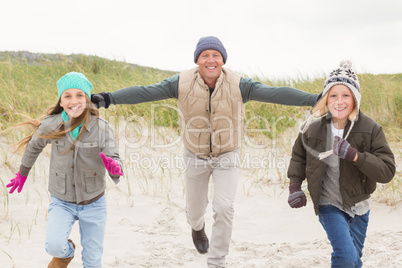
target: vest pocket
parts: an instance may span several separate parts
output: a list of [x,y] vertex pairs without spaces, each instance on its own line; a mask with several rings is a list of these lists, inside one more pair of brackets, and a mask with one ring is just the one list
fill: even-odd
[[57,170],[53,168],[51,170],[50,181],[49,183],[52,188],[57,192],[64,195],[66,192],[66,174]]
[[219,133],[219,143],[217,144],[218,148],[222,150],[229,147],[232,148],[234,145],[234,140],[233,142],[234,137],[233,132],[224,131]]
[[85,186],[85,191],[89,194],[97,191],[105,187],[105,185],[104,174],[98,170],[99,171],[93,171],[87,172],[84,174]]
[[227,129],[223,130],[219,130],[211,135],[211,139],[212,151],[215,153],[223,153],[235,149],[234,142],[234,137],[233,132],[231,132]]
[[198,131],[186,131],[185,134],[183,138],[187,144],[197,152],[202,152],[202,149],[209,148],[209,133],[205,132],[206,133],[201,133],[201,132],[197,130]]

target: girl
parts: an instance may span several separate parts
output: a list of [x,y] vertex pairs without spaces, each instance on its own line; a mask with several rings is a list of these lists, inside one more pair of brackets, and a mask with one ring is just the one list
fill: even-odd
[[[359,81],[352,69],[350,61],[342,61],[339,68],[330,73],[325,82],[321,98],[311,110],[311,115],[303,127],[294,145],[288,172],[290,183],[289,189],[290,193],[288,201],[291,208],[298,208],[306,205],[306,197],[301,188],[302,181],[307,178],[309,191],[314,205],[315,213],[319,216],[319,220],[327,234],[333,249],[331,261],[333,267],[362,267],[361,258],[368,224],[370,207],[369,198],[376,188],[376,183],[389,183],[395,174],[395,162],[393,154],[387,142],[381,126],[372,119],[360,112],[360,101],[361,97]],[[313,116],[324,116],[319,120],[310,123]]]
[[112,130],[107,122],[98,117],[99,113],[90,100],[90,92],[93,86],[82,73],[71,72],[60,78],[57,84],[59,100],[55,106],[50,108],[42,122],[33,120],[18,125],[32,125],[36,130],[36,132],[17,143],[17,151],[25,149],[19,171],[6,187],[11,187],[10,194],[16,189],[21,192],[28,175],[38,156],[47,144],[52,144],[52,149],[50,161],[49,182],[48,189],[51,195],[45,247],[47,252],[54,257],[47,267],[67,267],[74,255],[75,245],[69,238],[74,222],[78,219],[80,227],[81,243],[83,247],[82,256],[84,267],[101,267],[106,218],[105,181],[105,168],[115,183],[119,182],[123,165],[119,157]]

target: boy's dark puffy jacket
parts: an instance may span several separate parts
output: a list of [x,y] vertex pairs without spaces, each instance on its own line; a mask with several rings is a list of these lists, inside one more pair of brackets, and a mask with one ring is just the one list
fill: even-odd
[[[395,163],[394,156],[387,142],[381,126],[372,119],[364,114],[360,113],[359,120],[355,123],[347,140],[351,146],[358,150],[358,158],[356,163],[341,159],[339,164],[340,168],[340,191],[342,196],[344,208],[349,208],[359,202],[369,198],[376,188],[376,183],[389,183],[395,174]],[[318,214],[318,207],[326,165],[325,159],[321,160],[318,159],[318,153],[330,150],[331,128],[331,120],[330,115],[312,123],[304,134],[300,133],[293,147],[292,156],[288,170],[288,178],[290,178],[290,183],[301,183],[307,177],[308,187],[314,205],[315,213]],[[344,129],[346,134],[350,126],[350,120]]]

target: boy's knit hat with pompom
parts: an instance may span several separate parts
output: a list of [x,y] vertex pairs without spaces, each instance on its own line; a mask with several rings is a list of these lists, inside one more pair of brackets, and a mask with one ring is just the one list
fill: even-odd
[[328,111],[327,104],[327,100],[328,92],[334,85],[341,84],[347,86],[351,90],[354,97],[356,106],[352,112],[348,117],[350,121],[358,121],[358,114],[360,107],[361,98],[359,81],[357,76],[352,69],[352,65],[351,61],[347,60],[342,60],[340,64],[339,68],[335,69],[328,75],[324,84],[324,89],[322,93],[322,97],[318,101],[311,111],[311,114],[317,117],[325,115]]
[[[350,132],[358,118],[360,107],[361,99],[360,86],[359,81],[357,76],[352,69],[352,65],[351,61],[347,60],[340,61],[340,63],[338,68],[334,70],[328,75],[324,84],[324,88],[322,94],[321,92],[321,97],[310,111],[311,115],[302,125],[300,132],[305,133],[314,117],[322,117],[328,113],[327,101],[328,95],[329,90],[334,86],[340,84],[347,86],[351,91],[354,97],[355,102],[355,106],[353,110],[349,115],[348,118],[351,122],[351,125],[347,133],[344,138],[346,140],[350,133]],[[332,153],[332,149],[331,151],[320,153],[319,159],[327,158]]]

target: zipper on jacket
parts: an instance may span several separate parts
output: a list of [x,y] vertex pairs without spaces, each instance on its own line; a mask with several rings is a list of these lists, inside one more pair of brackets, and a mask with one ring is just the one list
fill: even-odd
[[210,132],[210,155],[212,152],[212,124],[210,120],[211,118],[211,101],[213,92],[215,88],[212,88],[212,89],[208,87],[209,89],[209,112],[210,116],[209,120]]

